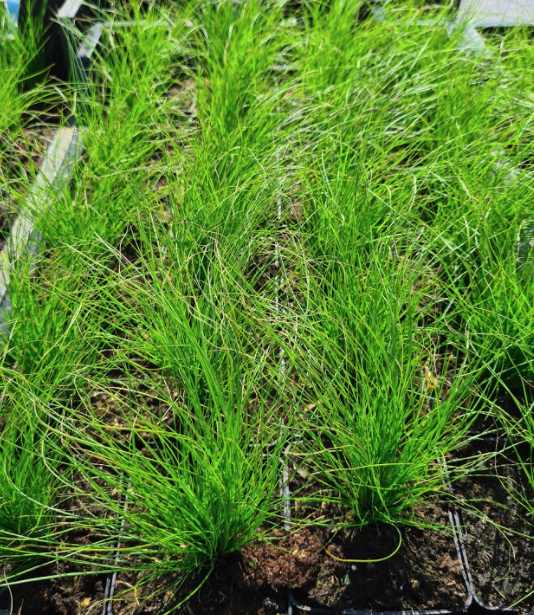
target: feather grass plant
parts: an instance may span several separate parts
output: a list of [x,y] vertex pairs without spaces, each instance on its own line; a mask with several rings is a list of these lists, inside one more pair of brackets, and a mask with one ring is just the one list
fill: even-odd
[[[482,177],[473,169],[458,171],[449,183],[448,214],[443,212],[435,227],[438,238],[437,248],[444,272],[450,282],[450,288],[469,336],[469,342],[474,360],[479,360],[485,365],[486,375],[498,387],[500,379],[521,390],[521,379],[532,380],[532,334],[533,300],[531,291],[532,267],[532,253],[531,246],[532,224],[531,207],[533,182],[529,174],[511,167],[487,170]],[[489,155],[484,151],[478,159],[487,168]]]
[[[352,509],[356,525],[379,521],[396,524],[414,522],[413,511],[443,490],[440,460],[459,447],[478,411],[469,402],[479,366],[464,363],[466,341],[455,325],[459,310],[444,281],[425,224],[431,198],[418,183],[440,163],[462,149],[473,134],[464,94],[479,70],[475,62],[462,59],[457,44],[442,28],[412,30],[410,11],[399,11],[399,19],[391,24],[364,23],[354,39],[355,20],[352,4],[335,2],[325,17],[315,14],[305,50],[303,88],[309,132],[300,160],[305,222],[302,234],[315,275],[310,277],[308,316],[300,332],[308,356],[301,361],[311,412],[303,412],[308,426],[302,430],[302,457],[324,489],[311,500],[331,499]],[[462,128],[446,126],[444,119],[456,112],[450,105],[457,95],[465,106]],[[487,130],[478,137],[481,143],[490,142]],[[489,85],[485,100],[491,100]]]
[[74,548],[78,557],[85,557],[96,566],[107,567],[119,526],[123,522],[117,568],[139,572],[141,584],[166,574],[175,575],[174,590],[195,574],[208,575],[218,561],[269,530],[265,523],[276,521],[280,471],[280,458],[286,439],[280,421],[280,410],[285,401],[285,391],[275,398],[269,385],[267,394],[261,384],[273,367],[266,352],[260,348],[252,357],[242,350],[250,335],[229,317],[231,312],[218,308],[211,315],[198,303],[192,311],[187,300],[166,290],[165,295],[143,292],[134,315],[143,334],[133,342],[136,361],[115,359],[115,368],[126,374],[122,390],[110,383],[109,395],[115,403],[114,420],[86,408],[88,419],[80,423],[70,419],[64,437],[76,455],[73,469],[83,481],[68,485],[87,509],[106,510],[109,514],[71,519],[72,524],[102,538],[96,545],[88,546],[85,554]]
[[370,268],[345,265],[342,280],[317,309],[317,320],[303,340],[311,355],[312,366],[307,375],[312,412],[307,417],[309,425],[303,436],[303,458],[322,487],[321,493],[312,497],[311,501],[330,500],[346,505],[353,511],[355,523],[361,525],[378,521],[395,524],[414,522],[413,511],[416,506],[423,506],[443,489],[442,469],[438,462],[463,444],[467,430],[477,415],[476,408],[468,408],[476,373],[463,364],[459,348],[452,343],[447,349],[439,333],[447,329],[428,314],[429,293],[436,292],[423,276],[427,265],[416,259],[396,262],[383,250],[377,250]]

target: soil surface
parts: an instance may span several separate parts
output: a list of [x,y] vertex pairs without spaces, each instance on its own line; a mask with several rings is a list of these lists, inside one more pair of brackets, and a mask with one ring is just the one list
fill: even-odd
[[[351,559],[380,558],[396,549],[399,534],[389,526],[369,526],[363,530],[339,532],[333,536],[329,528],[299,528],[289,533],[277,530],[270,540],[247,546],[243,550],[222,560],[205,582],[200,577],[174,593],[172,587],[173,579],[163,577],[141,589],[134,589],[137,578],[118,574],[112,615],[140,615],[162,612],[191,596],[187,602],[175,611],[178,615],[187,615],[213,613],[219,615],[279,615],[287,613],[287,588],[291,588],[298,603],[307,606],[325,606],[333,608],[390,609],[462,608],[466,597],[460,567],[451,536],[437,531],[409,529],[402,531],[403,543],[399,553],[384,562],[362,564],[342,562],[334,558]],[[101,613],[106,576],[96,575],[64,578],[12,587],[13,597],[6,591],[0,597],[0,609],[10,609],[13,599],[13,612],[22,615],[92,615]],[[444,510],[436,509],[426,521],[446,523]],[[72,571],[49,567],[42,574],[66,573]]]
[[[516,452],[508,450],[505,454],[499,454],[487,460],[479,472],[453,485],[455,493],[469,503],[478,513],[463,512],[463,521],[467,555],[476,595],[488,606],[508,607],[520,602],[517,606],[520,610],[534,610],[534,593],[528,598],[524,597],[534,590],[534,521],[531,515],[517,503],[517,498],[525,499],[532,504],[534,500],[532,489],[517,461]],[[490,454],[495,451],[496,443],[483,441],[470,446],[469,454],[476,455]],[[529,451],[520,447],[518,451],[526,462]],[[504,443],[499,439],[498,444],[502,447]]]
[[[183,601],[192,594],[185,604],[173,612],[184,615],[215,613],[219,615],[285,615],[288,609],[287,594],[284,584],[290,578],[298,578],[301,570],[298,564],[294,569],[288,558],[278,558],[280,550],[275,547],[254,546],[245,549],[243,554],[235,554],[222,561],[205,582],[199,577],[177,592],[173,591],[173,578],[163,577],[141,588],[135,588],[137,580],[133,575],[117,574],[112,610],[112,615],[144,615],[162,613]],[[65,576],[47,581],[31,582],[11,587],[11,593],[5,589],[0,595],[0,611],[5,609],[19,615],[102,615],[107,575]],[[39,571],[40,575],[69,573],[73,571],[48,566]],[[278,569],[283,573],[277,581],[274,575]]]
[[67,576],[72,570],[61,567],[48,566],[34,573],[35,576],[43,576],[55,574],[64,574],[65,576],[53,580],[32,582],[11,586],[9,590],[3,589],[0,595],[0,611],[5,609],[17,615],[90,615],[90,613],[101,613],[102,608],[95,610],[95,607],[104,596],[105,577],[101,575],[77,576]]
[[[461,609],[467,598],[461,567],[452,536],[449,531],[409,528],[401,528],[402,544],[398,552],[384,561],[366,563],[360,562],[342,562],[338,560],[379,560],[394,552],[399,543],[400,535],[392,526],[377,524],[360,529],[342,531],[333,536],[327,550],[322,548],[329,539],[326,529],[316,530],[307,544],[313,545],[314,565],[301,589],[295,589],[294,594],[298,602],[303,605],[356,610]],[[438,507],[425,519],[421,517],[421,522],[447,524],[448,520],[445,510]]]
[[[290,569],[277,566],[277,561],[270,549],[280,552],[276,547],[258,545],[244,549],[244,553],[234,555],[221,562],[204,585],[177,613],[181,615],[202,615],[212,613],[218,615],[285,615],[288,609],[287,590],[284,581],[294,573]],[[275,581],[278,572],[282,573],[280,579]]]
[[288,469],[292,477],[289,484],[293,499],[291,510],[292,522],[309,525],[309,541],[315,554],[314,567],[301,587],[292,586],[294,596],[299,605],[344,610],[366,610],[387,611],[394,610],[463,609],[468,597],[461,563],[454,541],[453,532],[449,522],[448,494],[444,493],[441,499],[435,497],[414,511],[409,525],[395,527],[385,524],[371,524],[361,528],[350,527],[354,522],[352,511],[336,502],[335,493],[322,493],[331,502],[324,502],[319,506],[308,498],[318,498],[319,486],[297,455],[288,457]]

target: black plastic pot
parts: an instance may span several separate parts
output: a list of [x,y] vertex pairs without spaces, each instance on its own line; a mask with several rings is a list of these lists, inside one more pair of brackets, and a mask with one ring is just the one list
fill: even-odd
[[30,73],[37,74],[49,73],[56,78],[65,81],[73,77],[72,66],[78,45],[72,35],[73,26],[78,26],[81,20],[94,20],[94,11],[87,6],[84,0],[21,0],[18,9],[13,3],[11,14],[22,37],[32,37],[41,49],[30,67]]
[[58,11],[65,0],[21,0],[18,18],[18,29],[21,36],[34,41],[40,49],[29,68],[30,74],[41,74],[49,69],[52,75],[61,79],[68,79],[68,63],[64,61],[64,54],[63,33],[60,25],[55,19]]
[[301,613],[309,613],[313,615],[332,615],[339,612],[342,615],[415,615],[418,613],[423,613],[426,615],[462,615],[467,611],[463,610],[443,610],[407,611],[373,611],[350,609],[345,609],[341,611],[333,611],[329,609],[307,606],[296,601],[290,590],[289,595],[289,602],[288,615],[294,615]]

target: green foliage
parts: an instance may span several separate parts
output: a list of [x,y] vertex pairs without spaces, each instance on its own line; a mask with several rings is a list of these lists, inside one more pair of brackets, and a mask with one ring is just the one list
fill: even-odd
[[[280,460],[289,442],[318,489],[306,502],[318,507],[326,500],[351,508],[355,522],[417,523],[414,511],[444,489],[441,459],[457,453],[483,407],[479,399],[490,381],[511,388],[532,378],[532,181],[527,158],[528,104],[519,102],[526,86],[518,71],[530,57],[522,46],[505,58],[517,71],[503,80],[500,67],[463,52],[457,36],[446,31],[443,11],[435,11],[436,25],[414,28],[421,2],[391,9],[388,23],[364,20],[365,6],[357,1],[307,2],[297,8],[274,3],[192,2],[140,13],[131,4],[114,15],[137,21],[135,27],[106,29],[87,83],[74,84],[68,95],[84,133],[84,156],[65,192],[50,191],[54,203],[36,222],[47,249],[34,268],[19,262],[10,285],[12,308],[0,364],[3,425],[0,446],[6,480],[0,490],[0,535],[24,540],[19,559],[38,555],[90,566],[90,572],[113,570],[133,572],[141,585],[168,572],[179,586],[198,573],[204,578],[221,559],[280,527]],[[6,562],[17,547],[6,538],[2,553]],[[516,428],[529,430],[527,410]]]

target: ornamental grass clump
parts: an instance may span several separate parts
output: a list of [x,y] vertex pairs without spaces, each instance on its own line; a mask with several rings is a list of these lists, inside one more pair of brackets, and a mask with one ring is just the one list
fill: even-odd
[[413,522],[413,508],[422,506],[443,489],[443,472],[439,462],[463,443],[467,430],[477,414],[476,408],[470,408],[470,397],[475,375],[462,363],[459,346],[444,346],[439,336],[440,323],[424,324],[425,307],[435,290],[425,277],[426,266],[416,259],[393,262],[387,252],[378,250],[370,267],[343,266],[344,285],[338,283],[316,310],[318,318],[303,341],[310,350],[308,380],[314,383],[309,392],[312,410],[308,415],[309,428],[302,442],[303,459],[323,489],[312,501],[324,499],[344,504],[352,510],[355,523],[361,525],[378,521],[396,524]]
[[531,381],[534,376],[532,351],[534,314],[532,237],[534,227],[530,204],[532,200],[534,184],[529,174],[509,164],[499,165],[495,156],[487,156],[484,151],[478,158],[479,164],[456,170],[448,182],[447,211],[440,214],[441,219],[430,232],[438,234],[434,247],[442,266],[442,270],[461,317],[460,322],[468,337],[468,348],[474,361],[480,361],[485,369],[486,378],[496,386],[502,381],[509,387],[522,389],[522,380]]
[[[455,327],[461,315],[441,269],[426,219],[440,196],[431,190],[439,167],[473,141],[467,106],[454,107],[455,94],[462,97],[479,73],[476,61],[463,59],[455,38],[449,39],[445,27],[413,29],[408,12],[400,11],[390,23],[367,22],[357,26],[359,36],[353,36],[355,17],[348,3],[337,2],[325,16],[314,15],[301,59],[304,67],[301,88],[304,121],[303,140],[305,147],[298,151],[304,215],[302,238],[309,264],[307,309],[300,332],[306,353],[302,361],[302,377],[309,400],[301,446],[303,461],[324,488],[312,501],[330,500],[350,507],[356,524],[375,522],[414,523],[413,511],[443,490],[443,475],[439,460],[460,447],[477,412],[471,401],[478,364],[465,362],[466,344],[463,332]],[[465,127],[460,133],[443,123],[454,110]],[[479,145],[490,143],[487,131],[481,135]],[[335,69],[329,70],[331,54],[336,58]]]
[[[528,45],[517,41],[517,32],[504,38],[500,50],[488,39],[488,47],[492,54],[492,63],[472,54],[469,88],[462,96],[455,79],[447,89],[453,94],[447,126],[459,135],[452,141],[441,141],[453,156],[437,151],[436,162],[422,171],[434,187],[436,205],[423,209],[427,245],[440,262],[443,277],[461,317],[454,327],[467,335],[470,360],[484,364],[484,378],[498,388],[500,382],[517,389],[522,389],[522,379],[531,380],[533,376],[532,337],[533,300],[531,279],[532,263],[532,222],[531,207],[533,182],[529,167],[531,110],[529,105],[530,87],[524,75],[531,73]],[[465,146],[460,150],[455,147],[463,138]],[[462,79],[470,73],[462,69]]]
[[[279,365],[273,363],[266,333],[255,332],[253,311],[248,315],[241,296],[197,296],[192,304],[190,288],[166,277],[145,288],[136,281],[125,281],[120,297],[109,296],[108,317],[121,309],[125,331],[117,337],[113,354],[106,360],[108,379],[95,380],[94,389],[105,402],[97,405],[87,400],[82,415],[63,409],[65,419],[61,425],[62,445],[73,452],[72,464],[63,488],[76,497],[85,513],[69,515],[69,526],[87,530],[98,539],[85,547],[65,543],[62,548],[66,557],[75,557],[103,570],[110,567],[114,548],[118,554],[114,569],[138,572],[140,585],[167,574],[173,575],[175,589],[191,577],[200,574],[203,580],[220,560],[273,528],[280,513],[279,493],[282,452],[286,444],[291,400],[285,389],[277,391],[269,382],[278,375]],[[90,515],[90,510],[106,511],[106,515]],[[130,292],[136,301],[124,301]]]

